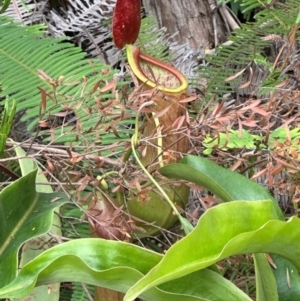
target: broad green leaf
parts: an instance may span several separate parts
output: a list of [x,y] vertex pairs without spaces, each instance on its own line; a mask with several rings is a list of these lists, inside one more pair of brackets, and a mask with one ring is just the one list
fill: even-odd
[[276,208],[279,218],[283,218],[282,213],[277,203],[265,188],[258,184],[237,173],[221,167],[205,158],[194,156],[187,156],[182,159],[180,163],[172,164],[167,165],[159,169],[160,173],[169,178],[176,178],[192,182],[211,191],[219,197],[223,202],[227,202],[241,200],[253,201],[260,200],[272,200],[275,208]]
[[[151,269],[160,262],[163,256],[135,245],[121,242],[90,238],[86,239],[74,240],[54,247],[46,251],[38,257],[26,265],[15,280],[7,286],[0,290],[0,298],[8,298],[25,296],[33,289],[34,285],[45,285],[53,282],[62,281],[78,281],[119,291],[125,292],[140,279]],[[217,273],[210,270],[202,270],[164,284],[157,288],[153,288],[143,294],[142,299],[151,301],[223,301],[225,295],[232,300],[248,301],[252,300],[230,282]]]
[[278,221],[276,211],[271,200],[268,201],[240,201],[224,203],[212,208],[202,215],[194,231],[171,247],[166,254],[160,263],[153,269],[131,289],[126,295],[124,300],[130,301],[148,289],[168,281],[207,267],[227,257],[238,254],[253,253],[275,253],[289,260],[298,268],[300,268],[300,220],[293,216],[288,222]]
[[[279,218],[283,220],[284,217],[277,203],[263,187],[236,173],[225,169],[204,158],[192,156],[188,156],[183,159],[180,164],[174,164],[166,166],[160,169],[161,173],[169,177],[184,179],[202,186],[210,190],[221,198],[222,201],[251,200],[255,201],[265,199],[271,199],[273,202]],[[275,260],[278,267],[276,271],[276,279],[277,285],[280,290],[282,282],[284,284],[286,279],[285,270],[280,270],[286,265],[291,265],[286,259],[277,256]],[[288,291],[284,290],[281,294],[279,290],[280,299],[281,301],[283,295]],[[300,283],[300,277],[296,282],[295,275],[294,277],[294,282]],[[293,296],[295,295],[289,290],[288,292]]]
[[38,236],[48,231],[51,225],[53,210],[62,204],[67,202],[65,195],[58,193],[47,194],[45,193],[37,193],[35,189],[35,180],[37,171],[35,170],[11,184],[2,190],[0,194],[0,260],[1,264],[0,275],[0,288],[9,283],[15,278],[17,271],[17,261],[19,248],[25,241]]
[[[42,174],[42,170],[38,167],[35,160],[31,158],[26,158],[26,153],[20,146],[16,146],[14,149],[18,157],[22,157],[17,161],[19,161],[19,165],[21,170],[22,176],[24,176],[36,169],[37,169],[37,173],[36,180],[37,183],[45,183],[45,185],[41,184],[36,185],[36,191],[38,192],[49,193],[53,193],[53,189],[52,189],[51,185],[48,184],[48,180],[44,174]],[[18,143],[15,144],[18,145]]]
[[267,260],[265,254],[261,254],[257,253],[259,254],[254,254],[254,259],[256,279],[256,300],[259,301],[267,301],[271,300],[274,301],[278,301],[278,297],[277,290],[276,281],[270,265]]
[[[299,299],[300,293],[300,279],[299,274],[297,268],[293,264],[288,261],[282,261],[278,255],[272,254],[272,258],[276,265],[276,269],[272,269],[276,279],[279,298],[280,301],[294,301]],[[286,248],[286,245],[283,245],[283,248]]]
[[[49,184],[47,179],[40,168],[37,165],[34,159],[30,158],[26,158],[26,154],[24,150],[19,146],[14,148],[17,156],[23,158],[18,160],[21,171],[23,176],[37,169],[36,183],[45,183],[45,185],[41,184],[36,184],[36,191],[39,192],[49,193],[53,193],[53,189]],[[44,234],[28,241],[23,245],[22,250],[20,254],[20,260],[19,267],[22,268],[30,261],[35,258],[39,255],[45,250],[52,246],[54,242],[49,234]],[[21,298],[13,299],[15,301],[27,301],[29,297],[31,301],[39,300],[48,301],[58,301],[60,297],[59,290],[60,292],[60,283],[54,283],[48,286],[43,286],[37,287],[31,292],[29,296],[26,296],[26,299]],[[53,217],[52,224],[50,230],[54,234],[60,236],[62,235],[61,231],[61,227],[60,218],[53,211]],[[58,209],[53,210],[58,212]]]

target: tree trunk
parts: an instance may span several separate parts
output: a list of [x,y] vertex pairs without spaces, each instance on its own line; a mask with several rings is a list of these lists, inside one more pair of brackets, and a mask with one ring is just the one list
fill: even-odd
[[226,40],[226,36],[231,29],[226,20],[224,24],[224,16],[227,10],[225,5],[217,6],[215,0],[169,0],[165,1],[159,0],[143,0],[146,12],[152,12],[156,17],[160,28],[161,27],[166,27],[167,31],[171,35],[177,32],[179,33],[171,39],[182,45],[187,43],[191,49],[197,50],[201,47],[203,48],[207,47],[214,48],[217,44],[222,43]]

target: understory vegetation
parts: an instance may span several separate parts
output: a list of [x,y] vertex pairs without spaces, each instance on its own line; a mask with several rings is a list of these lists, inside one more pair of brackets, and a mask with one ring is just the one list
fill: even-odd
[[[0,282],[0,300],[97,300],[139,300],[284,301],[294,301],[300,299],[300,222],[299,218],[300,130],[299,0],[277,2],[249,0],[228,3],[235,12],[242,10],[245,19],[253,19],[232,32],[225,43],[217,45],[212,49],[203,48],[205,55],[198,56],[192,72],[185,77],[179,72],[180,90],[161,86],[157,70],[148,62],[139,69],[135,64],[144,62],[150,57],[156,57],[155,68],[173,65],[175,70],[183,70],[182,47],[172,41],[164,29],[159,29],[154,16],[144,14],[136,46],[126,46],[126,50],[117,50],[113,44],[111,26],[115,0],[37,1],[0,0]],[[136,75],[142,70],[148,76],[144,82]]]

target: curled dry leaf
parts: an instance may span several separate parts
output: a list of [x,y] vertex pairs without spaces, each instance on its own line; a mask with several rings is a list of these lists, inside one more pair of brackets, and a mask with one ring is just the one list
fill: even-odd
[[161,117],[169,111],[170,107],[171,106],[169,106],[165,108],[159,112],[158,112],[152,116],[154,117],[152,118],[160,118]]
[[40,110],[41,112],[42,110],[45,111],[46,109],[47,100],[46,102],[47,94],[46,90],[40,87],[36,87],[40,90],[41,94]]
[[106,82],[106,84],[102,89],[101,87],[100,92],[106,92],[111,90],[114,95],[117,83],[117,77],[113,77],[115,78],[110,82]]
[[244,73],[244,72],[247,68],[247,67],[238,72],[236,74],[225,79],[226,83],[228,81],[230,81],[236,78],[242,74]]
[[197,95],[195,96],[191,96],[186,98],[179,101],[177,102],[180,103],[186,103],[194,101],[200,97]]
[[88,215],[88,220],[91,226],[92,230],[92,236],[99,237],[110,240],[117,240],[128,241],[131,237],[132,229],[129,225],[126,220],[126,215],[122,211],[122,207],[117,208],[113,205],[116,201],[99,191],[98,190],[93,197],[90,203],[87,211]]
[[177,130],[181,128],[186,118],[186,115],[184,115],[179,117],[173,122],[172,127],[173,128],[175,128]]

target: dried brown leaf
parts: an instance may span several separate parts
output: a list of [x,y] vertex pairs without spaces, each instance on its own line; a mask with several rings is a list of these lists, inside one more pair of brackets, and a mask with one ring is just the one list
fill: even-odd
[[263,116],[269,116],[270,114],[270,113],[265,111],[258,107],[253,107],[251,110],[254,112]]
[[112,90],[113,95],[114,94],[117,82],[117,78],[115,78],[110,82],[106,82],[106,84],[102,89],[101,87],[100,92],[106,92],[110,90]]
[[154,118],[160,118],[161,117],[169,111],[170,107],[169,105],[168,107],[167,107],[161,111],[154,114],[153,117]]
[[65,111],[63,112],[54,113],[53,115],[59,117],[65,117],[70,113],[66,111]]
[[291,282],[290,277],[289,270],[290,269],[286,268],[286,272],[287,284],[290,289],[291,287]]
[[91,93],[92,95],[96,90],[97,92],[97,88],[98,90],[100,83],[103,81],[101,80],[100,80],[96,82],[93,87]]
[[269,169],[265,168],[256,173],[251,177],[251,179],[255,179],[260,177],[265,174],[268,170]]
[[242,124],[249,127],[254,127],[258,125],[256,124],[260,121],[256,120],[248,120],[246,121],[241,121]]
[[186,116],[182,116],[178,117],[174,122],[173,121],[172,128],[176,128],[174,129],[177,130],[181,128],[186,118]]
[[234,171],[245,161],[242,159],[238,159],[230,168],[230,170]]
[[51,127],[51,123],[49,121],[45,121],[41,120],[37,123],[39,123],[39,127],[51,128],[49,127]]
[[258,106],[261,102],[261,101],[259,98],[258,100],[252,101],[250,101],[250,104],[242,108],[243,111],[245,111],[249,109],[253,109],[251,108]]
[[122,207],[117,208],[113,205],[116,201],[101,193],[97,192],[95,196],[92,199],[87,210],[89,223],[95,231],[94,236],[100,237],[105,239],[114,240],[128,240],[131,236],[131,230],[130,226],[126,222],[126,216],[122,214]]
[[272,175],[275,176],[281,172],[284,168],[282,164],[278,164],[273,168],[272,173]]
[[268,261],[271,266],[275,269],[277,269],[277,267],[270,255],[267,253],[265,254]]
[[230,81],[236,78],[242,74],[244,73],[244,72],[247,68],[248,67],[245,68],[238,72],[236,74],[225,79],[225,81]]
[[266,41],[281,42],[285,42],[286,44],[286,40],[279,35],[275,34],[270,34],[268,35],[260,38],[262,39],[261,40]]
[[249,87],[252,82],[253,78],[253,73],[254,75],[253,70],[251,66],[249,69],[250,70],[250,74],[249,81],[240,86],[240,89],[243,89]]
[[278,163],[283,165],[283,166],[288,168],[292,170],[299,171],[300,171],[300,168],[297,167],[290,164],[289,164],[283,160],[277,157],[273,157],[276,161]]
[[44,112],[46,109],[47,99],[46,101],[47,95],[47,94],[46,90],[42,89],[44,88],[38,87],[39,91],[40,89],[41,95],[40,110],[39,115],[41,115],[41,111],[43,110]]
[[197,96],[192,96],[188,97],[177,102],[180,103],[186,103],[191,102],[197,99],[199,97]]
[[37,70],[38,72],[39,77],[43,80],[52,80],[52,78],[44,71],[40,69]]

